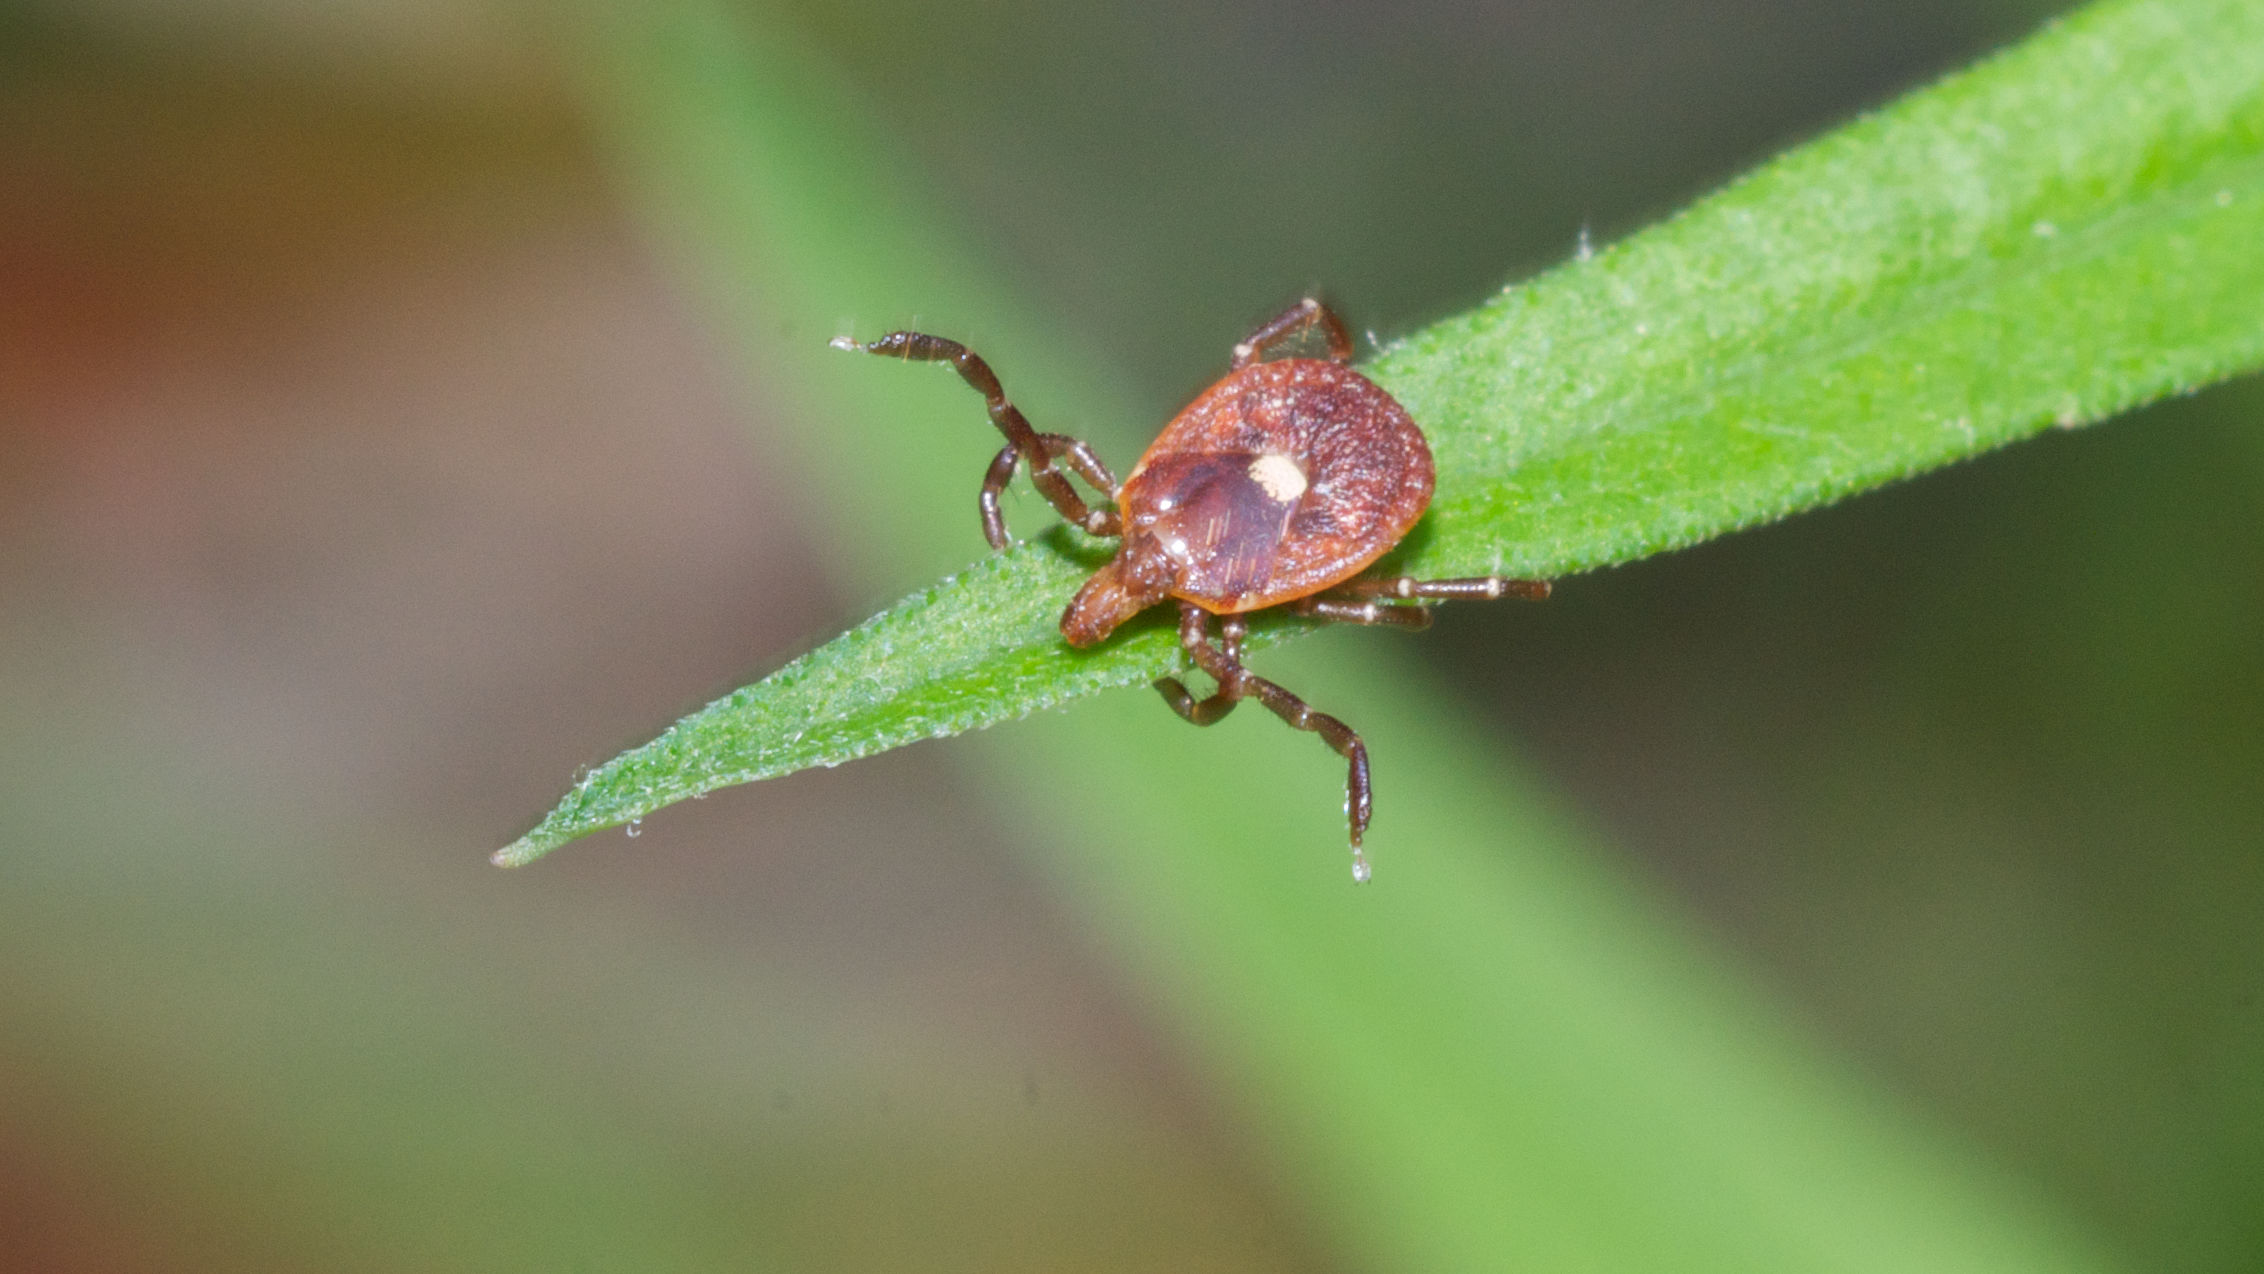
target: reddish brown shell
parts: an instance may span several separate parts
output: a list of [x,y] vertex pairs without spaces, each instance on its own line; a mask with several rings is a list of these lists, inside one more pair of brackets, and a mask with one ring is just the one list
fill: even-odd
[[[1162,431],[1124,483],[1119,499],[1128,550],[1140,539],[1153,539],[1175,566],[1168,593],[1221,614],[1259,609],[1317,593],[1360,572],[1403,538],[1426,509],[1434,488],[1433,458],[1419,429],[1403,408],[1375,383],[1340,363],[1289,358],[1251,366],[1226,376],[1195,400]],[[1294,476],[1272,457],[1295,464]]]

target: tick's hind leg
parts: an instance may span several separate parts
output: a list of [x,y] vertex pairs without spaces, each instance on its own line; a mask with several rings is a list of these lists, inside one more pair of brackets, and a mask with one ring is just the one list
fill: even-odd
[[1401,576],[1357,578],[1331,588],[1321,595],[1325,601],[1355,601],[1374,598],[1495,600],[1510,597],[1526,600],[1545,600],[1551,593],[1550,581],[1493,576],[1430,580]]
[[1240,644],[1246,628],[1237,616],[1223,622],[1223,643],[1214,646],[1208,634],[1208,613],[1184,601],[1181,605],[1180,641],[1198,666],[1217,683],[1217,690],[1207,699],[1195,700],[1182,683],[1172,678],[1159,679],[1156,686],[1177,713],[1196,725],[1208,725],[1226,716],[1242,698],[1255,698],[1294,728],[1316,733],[1348,762],[1347,809],[1355,881],[1365,883],[1371,876],[1361,844],[1373,810],[1367,751],[1356,732],[1335,717],[1313,711],[1300,699],[1279,685],[1248,671],[1240,662]]
[[1410,577],[1375,577],[1351,580],[1318,595],[1299,599],[1288,606],[1294,613],[1331,621],[1367,625],[1387,625],[1419,630],[1430,626],[1430,609],[1414,603],[1420,599],[1494,599],[1516,597],[1531,600],[1543,600],[1550,594],[1550,582],[1490,576],[1440,580],[1421,580]]
[[1258,327],[1232,350],[1231,370],[1240,370],[1260,360],[1271,347],[1317,325],[1328,342],[1330,362],[1350,364],[1354,353],[1353,341],[1342,322],[1324,302],[1312,297],[1306,297]]
[[986,537],[995,549],[1006,547],[1003,521],[998,512],[998,493],[1012,476],[1014,457],[1029,467],[1032,483],[1066,521],[1098,536],[1120,535],[1120,520],[1114,508],[1089,506],[1054,462],[1066,456],[1070,468],[1094,484],[1110,500],[1117,491],[1113,478],[1086,444],[1062,435],[1039,434],[1005,396],[997,376],[983,359],[956,341],[921,333],[898,331],[864,345],[844,336],[830,342],[837,348],[913,360],[950,363],[984,398],[990,419],[1010,443],[987,471],[980,502]]
[[1432,621],[1429,609],[1419,605],[1387,602],[1338,600],[1326,597],[1307,597],[1289,604],[1292,613],[1334,622],[1380,626],[1397,626],[1419,631],[1428,627]]

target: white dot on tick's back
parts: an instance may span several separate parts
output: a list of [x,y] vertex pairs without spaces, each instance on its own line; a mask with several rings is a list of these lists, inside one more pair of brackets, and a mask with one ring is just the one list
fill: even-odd
[[1251,464],[1248,471],[1249,477],[1262,488],[1270,499],[1282,503],[1293,501],[1304,493],[1308,485],[1304,472],[1289,456],[1273,453],[1259,455]]

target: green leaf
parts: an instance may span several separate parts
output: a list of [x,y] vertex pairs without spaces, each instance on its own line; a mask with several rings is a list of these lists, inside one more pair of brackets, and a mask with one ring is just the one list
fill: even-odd
[[[2002,55],[1782,157],[1676,218],[1397,343],[1366,368],[1424,423],[1439,461],[1439,496],[1396,564],[1416,573],[1564,576],[1748,527],[1977,453],[2052,425],[2071,426],[2264,365],[2264,9],[2242,0],[2100,4]],[[1066,650],[1052,624],[1091,558],[1057,536],[985,562],[917,594],[857,630],[702,710],[587,776],[542,823],[495,858],[524,864],[566,841],[713,788],[869,755],[914,740],[968,731],[1167,672],[1180,661],[1167,632],[1145,627],[1084,655]],[[950,377],[940,368],[857,363],[856,375]],[[810,172],[813,155],[770,158],[771,164]],[[964,447],[977,461],[991,444],[974,437]]]
[[[1020,546],[937,583],[762,681],[706,706],[649,743],[586,775],[537,831],[494,856],[502,865],[517,865],[582,832],[626,822],[654,809],[714,788],[766,778],[995,724],[1004,705],[1016,716],[1145,679],[1177,650],[1175,633],[1150,622],[1127,627],[1108,656],[1072,650],[1058,638],[1059,597],[1078,583],[1080,563],[1055,537],[1044,546]],[[1282,628],[1277,621],[1258,640],[1263,643]]]

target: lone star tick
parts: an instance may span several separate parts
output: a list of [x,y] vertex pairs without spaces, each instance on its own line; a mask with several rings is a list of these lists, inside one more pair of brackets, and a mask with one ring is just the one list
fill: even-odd
[[[1070,601],[1060,625],[1071,646],[1093,647],[1135,614],[1168,598],[1180,607],[1180,640],[1192,662],[1216,683],[1214,693],[1199,700],[1175,677],[1153,683],[1176,713],[1197,726],[1219,721],[1242,699],[1254,698],[1295,728],[1316,733],[1348,761],[1347,808],[1355,881],[1370,878],[1362,843],[1373,809],[1367,751],[1355,731],[1242,665],[1247,614],[1276,607],[1320,620],[1421,629],[1431,621],[1426,599],[1547,597],[1549,582],[1492,576],[1438,580],[1359,575],[1411,530],[1433,495],[1434,466],[1426,441],[1406,411],[1381,388],[1348,366],[1354,347],[1340,319],[1320,301],[1307,297],[1257,328],[1233,350],[1230,372],[1171,420],[1121,485],[1086,443],[1064,435],[1038,433],[1007,399],[991,367],[963,345],[944,338],[900,330],[868,344],[837,337],[836,348],[952,365],[985,399],[990,419],[1009,441],[989,465],[978,500],[984,532],[994,550],[1008,546],[999,495],[1020,466],[1065,520],[1096,536],[1120,538],[1120,547]],[[1329,358],[1261,360],[1270,348],[1316,328],[1326,341]],[[1063,468],[1108,497],[1114,508],[1089,504],[1074,488]]]

